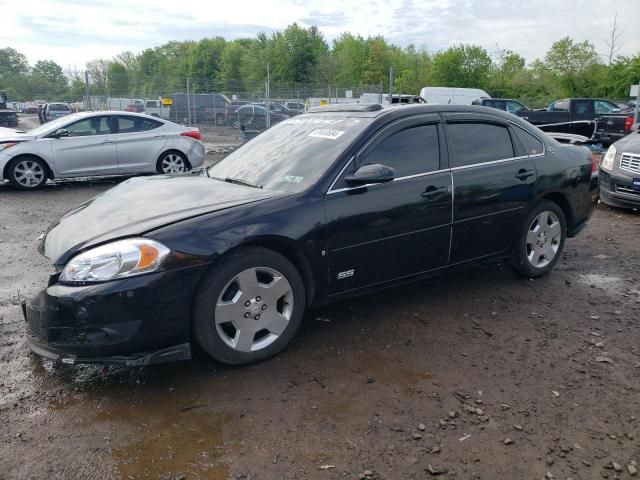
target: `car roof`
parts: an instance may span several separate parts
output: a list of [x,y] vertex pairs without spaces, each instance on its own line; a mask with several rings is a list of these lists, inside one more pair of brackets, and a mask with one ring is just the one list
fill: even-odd
[[102,111],[80,112],[75,114],[76,118],[82,118],[103,115],[121,115],[139,117],[148,119],[152,119],[158,121],[163,121],[162,119],[145,114],[141,113],[131,112],[116,110],[106,110]]
[[384,107],[378,104],[338,104],[312,108],[306,115],[340,116],[376,118],[400,113],[408,115],[415,114],[461,113],[472,113],[490,115],[513,121],[519,118],[502,111],[487,107],[470,105],[417,104],[407,105],[396,104]]

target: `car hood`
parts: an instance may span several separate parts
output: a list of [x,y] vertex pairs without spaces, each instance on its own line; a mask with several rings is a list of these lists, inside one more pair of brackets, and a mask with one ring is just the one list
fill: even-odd
[[124,237],[143,234],[159,227],[192,217],[281,195],[283,191],[265,190],[218,181],[205,176],[181,175],[179,176],[156,176],[132,178],[69,211],[51,225],[40,242],[37,250],[57,265],[62,265],[75,253],[82,249],[111,240]]
[[35,137],[24,132],[9,128],[0,127],[0,142],[15,141],[22,141],[31,140]]
[[629,153],[640,154],[640,130],[629,134],[624,137],[616,142],[615,143],[616,150],[620,153]]

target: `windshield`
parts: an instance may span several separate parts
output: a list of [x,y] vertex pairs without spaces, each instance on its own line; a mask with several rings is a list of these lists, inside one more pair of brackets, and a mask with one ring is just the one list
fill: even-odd
[[54,131],[72,121],[80,117],[80,114],[70,114],[56,119],[39,126],[27,132],[35,136]]
[[265,188],[294,192],[303,190],[318,180],[355,138],[372,122],[371,118],[328,117],[307,115],[286,120],[271,128],[245,144],[218,163],[208,169],[208,176],[223,180],[228,179],[242,180],[248,183]]

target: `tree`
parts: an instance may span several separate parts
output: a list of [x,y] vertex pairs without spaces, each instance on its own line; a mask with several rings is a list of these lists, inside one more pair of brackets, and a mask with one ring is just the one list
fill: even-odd
[[486,50],[479,46],[462,44],[437,53],[433,58],[432,73],[432,83],[436,86],[478,88],[485,88],[488,83],[490,73],[492,66],[492,62]]
[[615,57],[618,53],[621,48],[622,48],[623,44],[620,38],[623,32],[618,30],[617,23],[617,12],[616,12],[613,23],[609,39],[605,39],[605,42],[608,48],[608,64],[610,65]]
[[595,84],[594,76],[598,70],[600,64],[598,54],[596,53],[594,45],[586,41],[579,43],[574,43],[570,37],[565,37],[560,40],[554,42],[548,52],[546,53],[544,62],[546,67],[556,76],[558,81],[564,88],[568,96],[577,96],[584,95],[588,92],[590,84]]
[[107,75],[107,87],[109,96],[122,97],[126,97],[130,95],[129,88],[129,79],[127,70],[123,64],[115,61],[108,64],[106,75]]
[[67,78],[64,73],[62,67],[53,61],[47,60],[38,60],[31,71],[30,80],[32,94],[40,96],[49,100],[65,100],[64,96],[67,92],[68,86]]
[[107,70],[110,62],[108,60],[100,59],[88,61],[86,65],[86,70],[89,76],[90,86],[90,91],[91,95],[107,95]]

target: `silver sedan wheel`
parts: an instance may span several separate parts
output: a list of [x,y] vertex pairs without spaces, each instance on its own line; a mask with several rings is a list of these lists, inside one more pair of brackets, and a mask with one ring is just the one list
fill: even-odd
[[175,153],[170,153],[165,155],[161,162],[161,168],[163,173],[168,174],[175,174],[182,173],[186,171],[186,167],[184,159],[179,155]]
[[532,221],[527,234],[526,244],[527,258],[531,265],[536,268],[543,268],[553,261],[558,252],[562,237],[562,229],[561,224],[556,214],[550,211],[543,211]]
[[44,181],[45,175],[44,169],[42,167],[39,163],[32,160],[23,160],[15,165],[13,173],[16,182],[27,188],[33,188],[39,185]]
[[278,271],[265,267],[257,267],[244,270],[226,284],[217,301],[214,314],[217,333],[225,344],[239,352],[254,352],[269,346],[281,336],[288,326],[293,312],[293,292],[289,281]]

